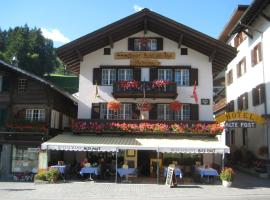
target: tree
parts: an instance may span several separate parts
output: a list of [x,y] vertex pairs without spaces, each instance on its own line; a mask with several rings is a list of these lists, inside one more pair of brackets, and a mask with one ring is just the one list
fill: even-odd
[[52,40],[44,38],[42,34],[40,29],[35,28],[31,29],[26,25],[22,27],[11,28],[7,31],[2,31],[0,28],[0,58],[8,63],[12,63],[12,60],[14,56],[17,58],[19,67],[26,70],[36,74],[42,76],[46,73],[50,73],[51,72],[60,65],[55,54],[55,50],[54,49]]

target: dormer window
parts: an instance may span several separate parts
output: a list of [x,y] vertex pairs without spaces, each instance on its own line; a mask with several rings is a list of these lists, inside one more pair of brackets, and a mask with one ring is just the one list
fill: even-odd
[[128,50],[135,51],[155,51],[162,50],[163,48],[163,38],[150,38],[143,37],[139,38],[129,38],[128,41]]

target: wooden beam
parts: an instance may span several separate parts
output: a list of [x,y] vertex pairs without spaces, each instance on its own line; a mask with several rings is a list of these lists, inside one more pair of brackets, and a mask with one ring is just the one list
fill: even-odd
[[115,47],[114,46],[114,43],[112,38],[110,34],[108,37],[109,39],[109,43],[111,48]]
[[264,13],[262,11],[261,16],[267,20],[268,21],[270,21],[270,17]]
[[[251,33],[244,30],[243,31],[249,38],[253,39],[253,35]],[[251,29],[251,31],[252,31],[252,30]]]
[[77,49],[75,50],[80,61],[83,61],[83,56],[79,50]]
[[144,34],[147,34],[148,28],[147,18],[145,16],[144,21]]
[[212,62],[214,60],[216,53],[216,49],[214,50],[213,51],[209,57],[209,62]]
[[182,34],[184,33],[180,34],[178,42],[178,47],[180,50],[183,40],[184,34]]

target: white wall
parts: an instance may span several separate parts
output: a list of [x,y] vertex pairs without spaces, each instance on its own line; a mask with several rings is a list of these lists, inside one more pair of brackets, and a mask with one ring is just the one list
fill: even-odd
[[[128,38],[126,38],[114,43],[114,47],[111,51],[111,55],[103,55],[103,48],[84,56],[83,60],[80,65],[79,95],[78,118],[83,119],[89,119],[91,114],[91,107],[93,102],[107,102],[113,100],[111,93],[112,91],[112,86],[99,86],[99,92],[100,98],[95,98],[95,85],[93,85],[93,68],[97,68],[101,65],[129,65],[130,60],[118,60],[114,59],[114,52],[128,51]],[[164,38],[163,41],[163,51],[174,51],[176,54],[176,59],[171,60],[163,59],[159,59],[161,65],[187,65],[193,68],[198,68],[198,79],[199,84],[197,88],[197,93],[199,98],[207,98],[211,100],[210,105],[199,106],[199,120],[213,120],[212,97],[213,86],[212,79],[212,63],[209,62],[209,57],[189,48],[188,51],[188,55],[184,56],[180,56],[180,49],[178,49],[178,44],[168,39]],[[195,103],[194,98],[191,98],[193,86],[177,87],[178,95],[177,100],[183,103]],[[142,68],[142,80],[149,81],[149,68]],[[149,99],[149,103],[170,102],[172,99]],[[121,99],[120,102],[138,102],[140,99]],[[162,37],[154,33],[148,31],[146,37]],[[140,32],[129,37],[144,37],[143,32]]]
[[[231,62],[227,67],[226,75],[232,68],[233,72],[233,83],[226,87],[227,97],[227,103],[234,99],[235,110],[237,110],[237,97],[246,92],[248,92],[248,112],[256,113],[260,115],[265,114],[265,108],[264,104],[259,105],[255,106],[252,105],[252,94],[251,92],[253,88],[262,83],[266,83],[266,98],[267,112],[269,115],[270,107],[270,58],[269,54],[270,50],[270,24],[267,20],[260,16],[259,16],[252,25],[253,30],[258,30],[263,32],[262,34],[257,31],[250,32],[253,34],[253,39],[248,37],[241,45],[237,48],[238,52],[237,56]],[[257,127],[248,129],[248,143],[246,147],[254,153],[257,154],[258,148],[264,145],[267,145],[267,133],[264,125],[257,125]],[[260,42],[262,43],[263,61],[252,67],[251,62],[251,50]],[[246,57],[246,74],[239,78],[237,78],[237,71],[236,67],[239,62],[243,57]],[[235,146],[239,148],[243,145],[242,133],[242,129],[235,129]],[[235,36],[234,35],[228,43],[233,45],[233,41]],[[270,12],[270,6],[263,12],[268,13]]]

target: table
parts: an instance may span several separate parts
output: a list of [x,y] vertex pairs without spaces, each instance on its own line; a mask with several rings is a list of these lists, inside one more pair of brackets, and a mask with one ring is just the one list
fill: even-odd
[[91,174],[99,175],[98,168],[99,167],[83,167],[82,169],[81,167],[80,174],[82,177],[84,173],[85,174],[89,174],[89,180],[93,180],[91,176]]
[[[181,178],[183,177],[183,174],[180,168],[175,168],[174,171],[176,178],[178,175],[180,179]],[[166,177],[167,175],[167,169],[169,168],[165,167],[163,171],[163,176]]]
[[126,179],[125,182],[129,182],[128,178],[128,174],[129,175],[133,174],[132,175],[136,174],[136,168],[119,168],[118,167],[117,172],[121,178],[122,179],[125,175]]
[[219,176],[218,172],[214,169],[212,168],[207,168],[199,167],[195,170],[200,174],[201,178],[203,178],[205,176]]

